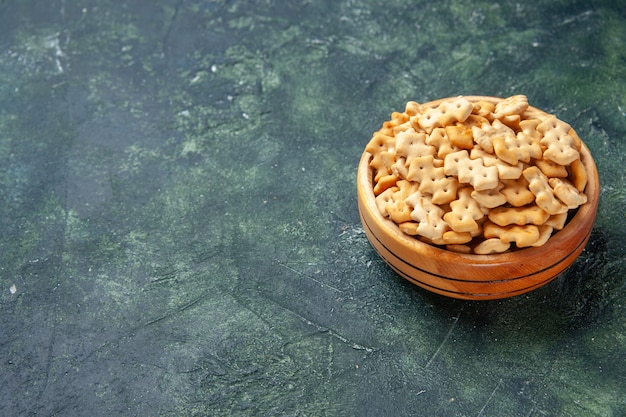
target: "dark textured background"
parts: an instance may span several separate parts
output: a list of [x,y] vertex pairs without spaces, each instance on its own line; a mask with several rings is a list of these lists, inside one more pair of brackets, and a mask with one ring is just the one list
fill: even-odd
[[[173,1],[0,0],[0,414],[8,416],[214,415],[329,416],[617,416],[626,414],[626,320],[625,297],[626,9],[612,1],[541,1],[533,2],[364,0],[320,1]],[[378,258],[362,232],[356,205],[355,173],[360,155],[374,130],[408,100],[424,101],[461,94],[506,96],[526,93],[531,103],[569,122],[592,150],[601,176],[601,200],[596,226],[586,251],[564,276],[537,291],[516,298],[489,302],[467,302],[442,298],[405,283]]]

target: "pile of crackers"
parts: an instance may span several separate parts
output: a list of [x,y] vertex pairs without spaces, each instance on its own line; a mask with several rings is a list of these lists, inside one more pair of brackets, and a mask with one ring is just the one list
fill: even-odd
[[373,189],[378,210],[385,217],[395,222],[403,232],[428,243],[461,253],[488,254],[501,253],[519,248],[542,246],[554,232],[563,228],[571,211],[586,203],[587,173],[580,158],[581,140],[570,126],[556,117],[529,106],[526,96],[514,95],[495,104],[489,100],[470,101],[462,96],[442,101],[435,107],[426,107],[414,102],[408,102],[404,112],[394,112],[375,134],[365,148],[371,155],[370,165],[373,171]]

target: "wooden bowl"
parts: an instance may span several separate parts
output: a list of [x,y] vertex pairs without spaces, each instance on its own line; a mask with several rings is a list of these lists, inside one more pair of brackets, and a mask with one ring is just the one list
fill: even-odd
[[[364,152],[360,161],[357,174],[358,205],[361,219],[366,235],[374,248],[392,269],[409,281],[427,290],[453,298],[478,300],[497,299],[523,294],[544,285],[554,279],[573,263],[585,247],[593,228],[599,200],[599,178],[595,164],[588,148],[583,143],[580,156],[587,173],[588,181],[585,192],[589,200],[578,209],[562,230],[555,232],[543,246],[526,248],[500,254],[490,255],[461,254],[436,247],[403,233],[395,223],[381,215],[376,205],[373,190],[373,172],[370,166],[371,154]],[[486,100],[496,103],[502,98],[475,96],[465,96],[470,101]],[[433,108],[446,98],[424,104]]]

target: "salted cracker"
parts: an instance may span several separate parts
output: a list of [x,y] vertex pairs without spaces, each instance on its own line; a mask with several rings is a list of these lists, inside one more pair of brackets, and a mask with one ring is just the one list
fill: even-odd
[[410,117],[422,113],[423,109],[423,107],[418,103],[414,101],[408,101],[405,107],[405,113]]
[[494,120],[493,125],[498,134],[493,137],[492,141],[495,154],[502,160],[512,165],[516,165],[520,161],[528,163],[532,157],[536,159],[542,157],[542,152],[539,140],[521,132],[515,133],[513,130],[503,124],[498,120]]
[[488,215],[489,220],[500,226],[533,224],[536,225],[542,225],[549,219],[550,215],[538,206],[534,205],[523,207],[498,207],[491,210]]
[[407,200],[409,204],[413,206],[411,214],[412,220],[418,223],[416,231],[417,234],[431,240],[436,240],[441,238],[444,232],[449,231],[449,226],[442,218],[444,213],[443,209],[439,206],[433,203],[431,198],[428,194],[423,194],[418,191],[410,196]]
[[398,157],[394,164],[391,167],[391,173],[395,175],[399,178],[406,179],[408,174],[408,169],[405,157]]
[[452,144],[448,136],[445,128],[436,128],[427,136],[426,143],[435,147],[436,149],[436,156],[440,159],[444,159],[447,155],[460,149]]
[[395,150],[397,155],[405,157],[408,162],[413,158],[426,155],[435,155],[436,149],[434,146],[426,144],[427,135],[422,132],[417,132],[411,127],[409,129],[399,133],[395,136]]
[[498,171],[496,166],[486,167],[481,158],[474,159],[470,159],[469,154],[467,150],[463,150],[446,155],[444,161],[444,171],[446,175],[452,175],[457,176],[460,183],[466,183],[470,184],[478,191],[495,188],[499,184]]
[[483,100],[479,100],[473,103],[473,108],[472,113],[485,118],[489,120],[493,120],[493,112],[495,111],[496,105],[490,101]]
[[440,241],[436,242],[438,244],[451,245],[455,245],[464,244],[469,242],[474,238],[470,232],[459,232],[452,230],[444,232]]
[[510,242],[504,242],[498,237],[484,240],[477,245],[473,249],[474,253],[483,255],[503,253],[510,249]]
[[500,191],[504,188],[504,184],[501,181],[495,188],[487,190],[479,191],[473,190],[471,193],[471,197],[479,203],[483,207],[490,209],[501,206],[507,203],[507,197]]
[[396,174],[392,173],[379,177],[373,189],[375,195],[379,195],[386,190],[396,185],[397,181],[401,178]]
[[429,108],[424,111],[422,116],[418,118],[418,123],[425,131],[429,133],[436,127],[444,127],[450,125],[455,122],[463,122],[471,113],[474,105],[465,98],[461,96],[453,100],[441,102],[436,108]]
[[445,127],[446,133],[449,139],[452,146],[456,146],[458,148],[471,150],[473,148],[474,144],[473,136],[471,128],[464,125],[458,124],[460,125],[447,126]]
[[484,225],[484,235],[487,239],[494,238],[499,238],[502,242],[509,243],[515,243],[518,248],[521,248],[531,246],[539,240],[540,235],[538,227],[535,225],[525,225],[521,226],[517,225],[502,226],[489,222]]
[[513,180],[502,180],[502,182],[505,186],[500,192],[506,197],[507,203],[515,207],[519,207],[527,205],[535,201],[535,195],[528,189],[529,183],[522,175],[520,178]]
[[385,207],[390,219],[399,224],[413,220],[411,217],[412,208],[406,201],[410,195],[417,191],[417,185],[407,180],[398,180],[390,199],[391,200]]
[[481,126],[472,126],[472,132],[474,140],[483,150],[489,153],[494,153],[493,143],[493,139],[495,135],[495,129],[489,124]]
[[551,215],[547,221],[544,224],[549,226],[556,230],[561,230],[565,225],[568,215],[567,211],[563,213],[560,213],[555,215]]
[[518,116],[522,114],[529,106],[527,98],[525,95],[516,95],[506,98],[495,105],[494,114],[494,118],[500,119],[506,116],[510,116],[514,115]]
[[396,158],[395,151],[395,137],[384,134],[379,131],[374,134],[372,138],[365,147],[366,152],[370,153],[372,157],[369,165],[375,170],[374,177],[374,182],[377,182],[382,177],[391,173],[391,167],[395,162]]
[[548,178],[556,177],[566,178],[569,174],[566,167],[553,161],[546,159],[539,159],[534,161],[534,165],[538,167]]
[[557,199],[554,194],[554,191],[551,187],[546,176],[535,166],[532,166],[523,170],[523,175],[529,183],[529,189],[535,196],[535,201],[538,206],[551,215],[562,213],[568,211],[568,207]]
[[498,158],[496,155],[486,152],[479,148],[473,148],[470,152],[470,158],[473,159],[481,158],[483,160],[483,164],[487,167],[494,166],[498,169],[498,176],[501,180],[516,179],[520,177],[523,170],[523,166],[522,162],[512,165]]
[[466,232],[470,233],[474,232],[480,228],[480,227],[476,220],[483,218],[484,214],[480,206],[476,200],[471,197],[471,188],[468,187],[458,190],[458,199],[450,203],[451,211],[444,214],[443,217],[444,221],[456,232]]
[[572,183],[580,193],[585,190],[588,179],[586,170],[583,163],[580,159],[576,159],[567,168],[569,173],[568,177]]
[[570,165],[574,160],[579,159],[580,155],[576,146],[577,142],[575,138],[570,133],[572,130],[568,124],[558,119],[554,116],[550,116],[537,126],[537,131],[541,132],[543,136],[539,143],[546,148],[543,153],[543,157],[562,165]]
[[574,209],[586,203],[587,202],[587,198],[586,194],[579,192],[575,186],[565,179],[555,178],[550,178],[548,181],[553,190],[556,197],[570,209]]
[[411,160],[408,171],[407,179],[419,183],[419,192],[431,194],[433,204],[444,204],[453,201],[456,196],[456,191],[458,187],[458,180],[455,178],[447,177],[443,167],[436,167],[434,156],[428,155],[426,156],[418,157]]
[[387,208],[393,201],[393,194],[396,190],[389,188],[379,194],[375,198],[375,202],[379,212],[384,217],[389,217],[389,213],[387,212]]
[[392,128],[394,138],[395,136],[396,138],[398,134],[405,131],[413,128],[412,124],[408,121]]
[[553,231],[553,227],[549,225],[544,224],[542,225],[537,226],[539,231],[539,237],[537,241],[530,246],[536,247],[539,247],[544,245],[548,240],[551,236]]

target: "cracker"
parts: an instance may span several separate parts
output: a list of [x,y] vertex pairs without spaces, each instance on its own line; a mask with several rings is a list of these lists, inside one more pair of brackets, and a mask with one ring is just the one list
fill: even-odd
[[410,221],[412,220],[411,215],[413,208],[408,204],[407,199],[410,195],[417,191],[417,185],[406,180],[398,180],[393,193],[391,196],[391,200],[386,206],[386,211],[388,214],[390,219],[399,224]]
[[522,114],[529,106],[527,98],[525,95],[515,95],[504,99],[496,104],[494,112],[494,117],[499,119],[506,116],[516,115],[518,116]]
[[502,183],[506,186],[500,191],[507,198],[507,203],[515,207],[519,207],[527,205],[531,203],[535,200],[535,196],[528,188],[529,185],[527,180],[521,175],[519,179],[513,180],[502,180]]
[[482,206],[490,209],[496,207],[501,206],[507,203],[507,197],[503,194],[500,191],[504,188],[504,184],[500,182],[495,188],[487,190],[479,191],[473,190],[471,193],[471,197],[475,200]]
[[375,195],[379,195],[386,190],[394,186],[399,179],[398,175],[392,173],[392,174],[385,175],[379,178],[376,183],[373,190]]
[[474,127],[483,128],[481,127],[486,126],[490,125],[490,121],[485,117],[475,114],[470,114],[467,118],[462,124],[464,126],[470,129],[473,129]]
[[450,175],[457,176],[460,183],[467,183],[472,185],[476,191],[480,191],[494,188],[499,184],[498,171],[495,166],[489,167],[485,167],[481,158],[471,160],[466,149],[446,155],[444,161],[444,171],[446,175]]
[[400,199],[396,199],[386,206],[386,210],[391,220],[398,224],[411,221],[412,219],[411,214],[412,210],[410,206],[405,202],[407,201]]
[[[456,178],[445,177],[445,178],[439,180],[431,183],[432,187],[430,191],[432,195],[432,200],[434,204],[446,204],[452,202],[456,197],[459,184]],[[425,185],[424,190],[430,190]]]
[[417,233],[418,234],[431,240],[436,240],[441,238],[444,232],[449,231],[449,227],[442,217],[444,213],[442,209],[437,205],[432,203],[431,198],[427,195],[422,194],[418,192],[409,197],[409,204],[413,204],[413,210],[411,213],[411,217],[414,221],[418,222]]
[[392,128],[393,136],[396,137],[400,133],[414,128],[413,127],[409,120],[406,122]]
[[408,162],[413,158],[426,155],[435,155],[436,149],[434,146],[426,144],[427,135],[422,132],[418,133],[412,127],[409,129],[399,133],[395,136],[395,148],[397,156],[404,156]]
[[538,206],[551,215],[567,212],[568,207],[562,203],[555,197],[553,189],[549,185],[547,177],[535,166],[531,166],[523,171],[523,175],[529,183],[529,189],[535,196],[535,201]]
[[472,126],[472,132],[475,142],[485,151],[489,153],[494,153],[493,142],[493,138],[495,134],[495,130],[490,124],[479,127],[477,126]]
[[397,126],[409,121],[409,116],[407,113],[399,112],[392,112],[391,117],[391,121],[388,123],[392,126]]
[[472,198],[470,188],[463,188],[458,191],[458,199],[450,203],[451,211],[444,214],[443,218],[448,225],[456,232],[466,232],[471,233],[476,231],[481,226],[475,221],[481,219],[484,215],[477,201]]
[[387,175],[391,173],[391,167],[395,161],[395,138],[379,132],[376,132],[365,148],[368,153],[372,154],[372,160],[370,161],[370,165],[375,171],[374,181],[377,182],[380,177]]
[[472,113],[485,118],[489,120],[493,120],[493,113],[497,105],[491,102],[483,100],[480,100],[473,103],[473,108]]
[[523,169],[523,164],[519,161],[515,166],[499,159],[496,155],[486,152],[479,148],[473,148],[470,153],[470,158],[473,159],[481,158],[483,160],[483,164],[488,167],[495,166],[498,170],[498,176],[501,180],[510,179],[516,179],[521,176]]
[[462,244],[448,244],[450,245],[446,245],[446,250],[453,252],[465,254],[470,254],[472,253],[472,249],[470,246]]
[[474,247],[474,253],[487,255],[488,254],[496,254],[506,252],[510,247],[510,242],[504,242],[498,238],[491,238],[483,241]]
[[376,132],[368,143],[365,148],[366,151],[373,155],[378,154],[383,151],[393,151],[395,144],[395,137],[386,135],[379,132]]
[[382,192],[375,197],[375,201],[378,209],[381,214],[385,217],[389,217],[387,210],[387,206],[393,202],[393,194],[396,190],[389,188],[383,192]]
[[568,168],[569,176],[568,176],[572,183],[580,193],[584,191],[588,180],[586,170],[581,160],[577,159],[570,164]]
[[541,132],[543,136],[539,143],[547,149],[543,153],[543,157],[562,165],[570,165],[574,160],[579,159],[579,152],[576,146],[576,141],[574,137],[570,135],[571,127],[566,123],[558,119],[554,116],[550,116],[537,126],[537,131]]
[[432,195],[432,200],[434,204],[443,204],[451,202],[455,199],[458,182],[455,178],[450,178],[445,175],[443,167],[436,167],[432,156],[431,155],[415,158],[410,162],[408,173],[406,178],[419,183],[419,192],[426,193]]
[[539,225],[538,227],[539,233],[539,237],[537,241],[533,244],[530,246],[538,247],[543,246],[548,240],[551,236],[553,231],[553,227],[552,226],[543,224],[545,225]]
[[519,124],[519,131],[533,138],[538,139],[542,139],[542,133],[538,132],[536,128],[540,124],[542,120],[535,118],[526,118],[521,120]]
[[408,221],[402,223],[398,225],[401,231],[406,234],[414,236],[418,235],[417,229],[419,225],[420,224],[413,221]]
[[555,215],[551,215],[548,220],[543,224],[549,226],[556,230],[561,230],[565,225],[568,215],[567,211],[563,213],[560,213]]
[[405,107],[405,113],[409,116],[414,116],[419,113],[422,113],[423,109],[421,105],[418,103],[414,101],[408,101]]
[[548,182],[554,191],[554,195],[564,204],[570,209],[574,209],[587,202],[587,196],[583,193],[579,192],[575,186],[570,183],[565,179],[555,178],[550,178]]
[[444,245],[453,245],[464,244],[470,242],[473,238],[471,232],[458,232],[453,230],[449,230],[444,232],[441,239],[434,241],[435,244]]
[[435,127],[444,127],[450,125],[455,122],[463,122],[471,113],[473,109],[473,104],[463,97],[459,97],[451,101],[443,101],[435,108],[429,108],[424,111],[422,116],[418,118],[418,123],[426,132],[430,133]]
[[419,183],[423,182],[427,178],[432,179],[445,177],[443,168],[436,168],[434,164],[434,157],[431,155],[427,155],[414,158],[410,161],[408,170],[407,179],[411,181],[415,181]]
[[515,131],[519,131],[520,130],[520,126],[519,125],[521,121],[521,119],[519,115],[506,115],[508,116],[503,116],[497,119],[498,120],[503,124]]
[[488,215],[489,220],[500,226],[506,226],[514,224],[519,225],[531,224],[536,225],[542,225],[547,221],[550,215],[539,207],[535,205],[523,207],[498,207],[491,210]]
[[563,178],[568,176],[569,174],[565,166],[561,165],[550,160],[544,159],[539,159],[534,162],[534,165],[538,167],[546,176],[550,178],[555,177],[559,177]]
[[396,161],[391,167],[391,173],[399,177],[400,178],[406,179],[408,174],[408,169],[406,165],[406,158],[404,157],[399,157]]
[[529,163],[531,158],[541,158],[542,152],[539,140],[521,132],[516,135],[514,131],[503,124],[498,120],[494,120],[493,126],[499,134],[492,139],[495,154],[502,160],[512,165],[516,165],[520,161]]
[[537,120],[540,122],[546,119],[546,118],[550,115],[539,109],[535,108],[529,106],[521,115],[522,119],[525,120]]
[[456,146],[457,148],[468,149],[472,149],[474,145],[473,135],[471,129],[463,125],[456,125],[452,126],[445,126],[446,133],[449,139],[452,146]]
[[386,150],[388,151],[383,151],[373,156],[370,165],[376,170],[376,174],[373,181],[378,181],[382,177],[388,175],[392,173],[392,167],[395,162],[396,157],[394,151]]
[[436,128],[431,132],[425,142],[429,145],[435,146],[436,150],[436,154],[439,159],[444,159],[446,155],[456,151],[461,150],[457,147],[452,145],[450,140],[446,132],[445,128]]
[[487,239],[494,238],[499,238],[502,242],[509,243],[515,243],[518,248],[521,248],[531,246],[539,240],[540,235],[538,227],[534,225],[528,225],[518,226],[520,225],[500,226],[489,222],[484,227],[484,235]]

